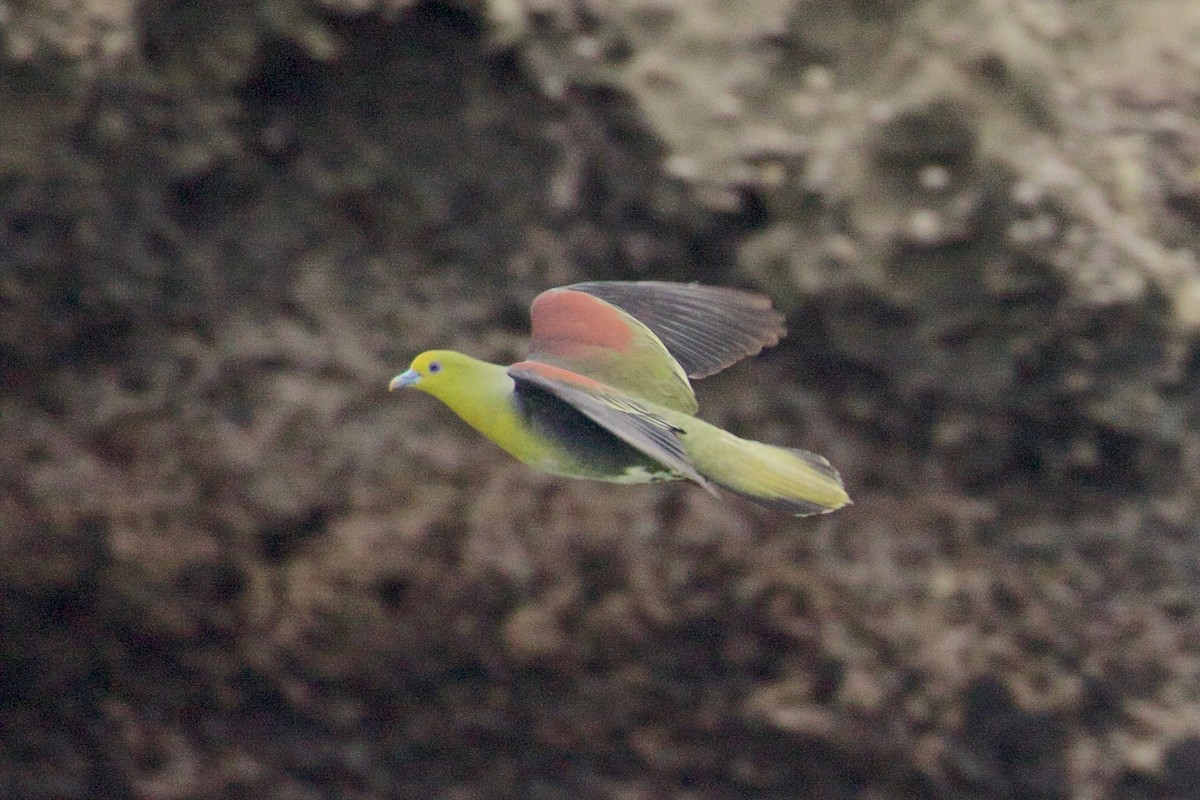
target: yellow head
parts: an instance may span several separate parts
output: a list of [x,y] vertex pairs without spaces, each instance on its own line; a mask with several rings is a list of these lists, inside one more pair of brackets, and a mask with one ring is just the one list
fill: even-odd
[[420,354],[412,362],[409,369],[393,378],[388,384],[389,392],[399,388],[411,387],[419,389],[437,397],[442,397],[446,390],[469,381],[476,360],[455,351],[443,350],[432,350]]

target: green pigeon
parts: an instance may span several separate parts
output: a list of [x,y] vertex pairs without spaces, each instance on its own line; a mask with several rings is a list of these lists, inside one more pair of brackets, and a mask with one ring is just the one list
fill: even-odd
[[509,367],[488,363],[452,350],[432,350],[418,355],[407,370],[391,380],[389,390],[411,386],[436,397],[475,429],[521,461],[537,469],[560,476],[625,483],[688,479],[713,492],[716,485],[763,505],[797,515],[823,514],[851,503],[837,471],[821,455],[740,438],[694,416],[699,408],[688,378],[702,378],[775,344],[784,336],[783,319],[765,296],[729,288],[665,282],[595,282],[579,283],[542,292],[531,305],[532,336],[528,358]]

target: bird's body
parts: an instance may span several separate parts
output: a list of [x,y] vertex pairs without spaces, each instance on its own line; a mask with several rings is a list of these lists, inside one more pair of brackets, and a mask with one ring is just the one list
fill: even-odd
[[594,282],[549,290],[533,303],[533,341],[528,359],[508,367],[484,362],[450,350],[427,351],[416,358],[409,370],[393,379],[391,387],[414,386],[438,398],[470,425],[525,464],[554,475],[625,483],[690,479],[711,490],[712,483],[793,514],[824,513],[850,502],[837,473],[822,456],[741,439],[694,416],[696,401],[687,377],[702,377],[778,341],[782,333],[779,317],[765,298],[731,289],[653,282]]
[[[630,483],[644,482],[651,473],[667,478],[672,472],[612,435],[578,411],[544,391],[519,385],[509,376],[507,367],[481,361],[450,351],[432,351],[443,370],[451,368],[471,376],[472,392],[453,392],[439,399],[471,426],[519,460],[537,469],[559,476]],[[648,476],[638,481],[638,475]]]

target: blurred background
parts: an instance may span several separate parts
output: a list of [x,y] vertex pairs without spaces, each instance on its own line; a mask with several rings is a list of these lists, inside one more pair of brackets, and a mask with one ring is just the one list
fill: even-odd
[[[461,0],[246,0],[223,2],[0,2],[0,790],[4,798],[538,798],[1200,798],[1200,5],[1191,0]],[[430,398],[384,390],[416,352],[441,345],[500,362],[523,354],[529,301],[542,289],[584,279],[654,279],[734,285],[768,293],[788,315],[789,337],[777,348],[697,385],[703,416],[744,436],[824,452],[842,471],[856,505],[826,517],[795,520],[682,485],[626,487],[551,479],[510,460]]]

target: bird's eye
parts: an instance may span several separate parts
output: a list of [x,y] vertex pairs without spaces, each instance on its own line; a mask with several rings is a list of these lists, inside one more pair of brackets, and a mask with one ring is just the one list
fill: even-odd
[[441,364],[437,361],[432,361],[428,366],[428,371],[431,373],[435,373],[440,372],[441,368]]

